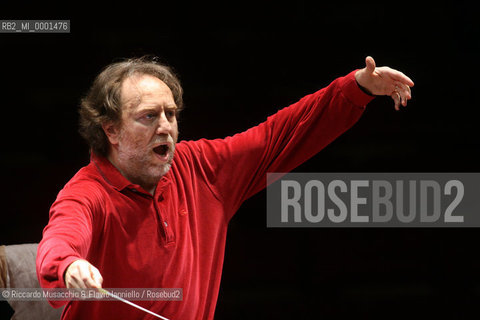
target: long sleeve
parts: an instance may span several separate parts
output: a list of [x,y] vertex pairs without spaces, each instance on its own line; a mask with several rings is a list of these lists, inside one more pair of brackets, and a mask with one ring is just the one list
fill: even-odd
[[327,87],[303,98],[296,103],[277,112],[261,124],[246,131],[224,139],[210,140],[201,140],[191,143],[192,152],[201,154],[199,167],[203,170],[203,176],[213,188],[217,196],[226,206],[228,219],[232,216],[242,202],[265,187],[267,172],[288,172],[296,167],[317,153],[353,125],[360,117],[367,103],[372,100],[373,96],[368,95],[361,90],[356,82],[353,72],[344,77],[338,78]]
[[[63,275],[67,267],[74,261],[78,259],[85,259],[91,244],[92,236],[92,213],[96,206],[86,195],[91,191],[95,192],[94,189],[84,188],[76,190],[77,186],[73,185],[62,190],[55,201],[50,210],[50,218],[49,223],[45,228],[43,232],[43,238],[38,247],[36,266],[37,266],[37,274],[41,287],[46,288],[64,288],[65,286]],[[67,303],[62,301],[49,301],[55,308]]]

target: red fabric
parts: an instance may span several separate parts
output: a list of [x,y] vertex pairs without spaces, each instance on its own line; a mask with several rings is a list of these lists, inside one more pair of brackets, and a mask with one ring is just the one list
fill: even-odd
[[[326,88],[303,98],[298,102],[281,110],[261,124],[244,132],[225,139],[178,142],[172,168],[160,181],[153,196],[124,178],[107,159],[93,155],[90,164],[79,171],[60,192],[50,211],[50,220],[44,231],[37,255],[37,272],[41,286],[45,288],[64,287],[63,274],[70,263],[79,258],[86,259],[99,269],[104,279],[103,288],[183,288],[183,301],[137,301],[140,305],[168,318],[186,320],[213,319],[220,283],[228,222],[242,202],[265,187],[267,172],[288,172],[315,154],[354,124],[359,118],[368,102],[373,98],[360,90],[352,73],[336,80]],[[62,319],[154,319],[150,315],[119,302],[74,301],[67,303]],[[52,305],[58,307],[62,302],[51,301]]]

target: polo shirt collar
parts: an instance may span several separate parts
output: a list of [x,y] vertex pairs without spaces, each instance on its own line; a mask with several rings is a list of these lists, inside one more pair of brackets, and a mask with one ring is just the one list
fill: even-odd
[[[146,194],[151,195],[140,186],[136,184],[131,183],[128,179],[124,177],[121,173],[106,157],[100,156],[91,151],[91,161],[95,166],[104,180],[120,192],[127,188],[131,190],[141,191]],[[160,180],[155,191],[155,194],[158,198],[165,190],[170,181],[167,177],[168,173],[160,179]]]
[[108,183],[116,189],[120,191],[128,187],[133,188],[138,186],[132,183],[122,175],[118,169],[105,157],[97,155],[92,150],[90,159],[104,179]]

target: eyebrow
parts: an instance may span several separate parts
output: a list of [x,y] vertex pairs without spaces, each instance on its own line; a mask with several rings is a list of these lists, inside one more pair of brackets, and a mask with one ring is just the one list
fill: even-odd
[[[157,107],[162,105],[152,104],[144,107],[140,107],[140,108],[134,111],[129,111],[132,112],[134,114],[141,114],[147,112],[155,112],[157,111]],[[165,110],[178,110],[178,108],[176,104],[170,104],[162,107]]]
[[150,110],[156,109],[159,106],[163,107],[165,109],[178,109],[177,105],[175,104],[162,105],[154,104],[148,104],[147,106],[141,107],[139,111]]

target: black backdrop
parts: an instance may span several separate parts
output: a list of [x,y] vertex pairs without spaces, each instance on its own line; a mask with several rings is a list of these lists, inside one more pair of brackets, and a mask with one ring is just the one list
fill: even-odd
[[[372,55],[379,66],[386,65],[403,71],[414,80],[413,98],[408,107],[396,113],[389,98],[379,98],[370,104],[359,123],[316,156],[295,171],[302,172],[478,172],[480,153],[477,128],[478,88],[479,22],[472,5],[460,2],[420,7],[418,3],[377,4],[334,2],[328,4],[311,1],[210,4],[175,4],[158,1],[155,5],[112,3],[110,7],[86,4],[64,8],[39,8],[29,1],[16,8],[1,8],[0,19],[71,19],[71,34],[0,34],[1,146],[2,199],[0,234],[0,244],[38,242],[48,219],[48,210],[58,191],[80,167],[88,163],[88,149],[77,133],[77,108],[79,100],[102,67],[119,58],[153,53],[175,68],[184,84],[186,108],[179,123],[181,139],[216,138],[234,134],[258,123],[277,110],[326,85],[335,78],[363,66],[365,55]],[[480,230],[473,229],[266,229],[265,192],[247,201],[230,223],[222,283],[216,314],[216,319],[327,319],[340,316],[404,318],[434,317],[467,318],[476,314],[480,293],[479,261],[477,247]],[[4,301],[0,307],[8,319],[9,307]]]

